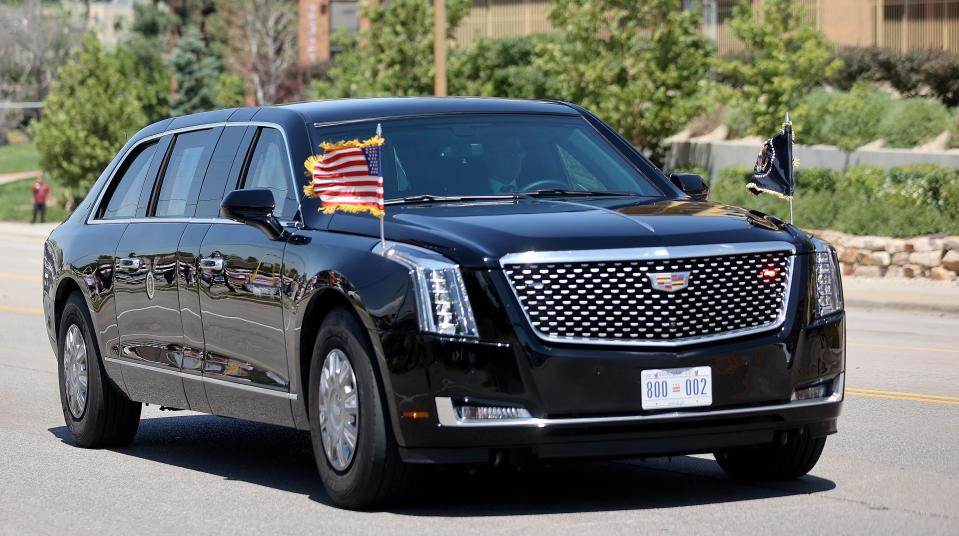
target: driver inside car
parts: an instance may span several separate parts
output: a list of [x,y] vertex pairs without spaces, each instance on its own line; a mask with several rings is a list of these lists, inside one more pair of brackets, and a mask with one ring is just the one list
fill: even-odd
[[484,151],[488,171],[487,180],[492,194],[511,194],[518,191],[517,180],[522,170],[525,154],[523,147],[516,136],[509,136],[501,138],[495,138],[485,144]]

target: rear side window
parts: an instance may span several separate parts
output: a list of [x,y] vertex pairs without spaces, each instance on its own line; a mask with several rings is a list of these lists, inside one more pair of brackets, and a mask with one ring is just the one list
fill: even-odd
[[112,192],[108,194],[108,200],[105,206],[101,205],[101,209],[98,218],[105,219],[122,219],[131,218],[135,216],[140,195],[156,152],[157,146],[155,142],[142,149],[133,157],[128,159],[119,179],[115,180]]
[[290,168],[290,163],[284,138],[278,130],[264,127],[259,131],[244,179],[241,183],[241,189],[265,188],[273,192],[275,204],[274,214],[281,220],[288,221],[292,219],[298,209],[297,193],[292,190],[293,181]]
[[154,216],[159,217],[192,217],[195,211],[202,180],[219,134],[219,130],[204,130],[178,134],[173,141],[173,147],[166,165],[156,202]]

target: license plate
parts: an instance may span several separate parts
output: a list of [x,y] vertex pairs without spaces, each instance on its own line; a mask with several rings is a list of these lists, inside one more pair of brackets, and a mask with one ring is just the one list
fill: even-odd
[[711,405],[712,401],[711,367],[707,366],[666,369],[643,370],[641,374],[642,399],[642,409],[646,410],[667,408],[707,406]]

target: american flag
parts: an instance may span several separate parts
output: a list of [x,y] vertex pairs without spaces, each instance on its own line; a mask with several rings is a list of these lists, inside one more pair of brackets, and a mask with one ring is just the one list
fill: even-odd
[[313,161],[312,172],[312,196],[321,198],[323,212],[330,213],[339,210],[350,212],[369,212],[375,216],[382,217],[384,210],[384,190],[381,166],[381,150],[383,139],[377,136],[363,142],[353,141],[334,144],[323,144],[324,154]]

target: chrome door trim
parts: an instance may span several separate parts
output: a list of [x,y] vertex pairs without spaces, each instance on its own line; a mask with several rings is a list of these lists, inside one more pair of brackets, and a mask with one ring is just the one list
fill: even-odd
[[[293,164],[290,154],[290,146],[285,128],[277,123],[260,121],[244,121],[242,122],[221,122],[209,123],[169,130],[143,138],[130,147],[122,156],[99,192],[91,210],[86,219],[86,223],[91,225],[108,224],[151,223],[161,222],[180,223],[226,223],[241,224],[225,218],[141,218],[113,219],[98,219],[94,217],[98,210],[106,191],[116,178],[117,172],[132,152],[142,145],[167,135],[173,135],[188,132],[224,127],[247,127],[252,126],[273,128],[280,131],[287,149],[286,154],[290,169],[291,185],[296,193],[298,211],[302,214],[302,201],[300,193],[303,189],[296,184],[296,168]],[[292,222],[280,222],[285,225]]]
[[509,265],[545,263],[669,260],[687,258],[697,258],[778,251],[789,251],[789,273],[784,290],[784,303],[779,315],[773,322],[758,326],[727,331],[722,333],[696,336],[672,340],[638,340],[604,339],[580,337],[560,337],[546,334],[535,327],[510,278],[504,274],[518,306],[529,327],[538,338],[551,343],[630,347],[674,348],[707,342],[723,340],[775,330],[783,325],[788,314],[795,275],[796,248],[793,244],[783,241],[711,244],[684,246],[558,251],[529,251],[504,255],[500,260],[500,265],[505,271]]
[[136,362],[109,357],[103,357],[105,362],[129,366],[145,370],[171,375],[178,376],[184,379],[189,379],[255,393],[273,396],[294,401],[298,399],[297,394],[270,389],[236,382],[173,370]]

